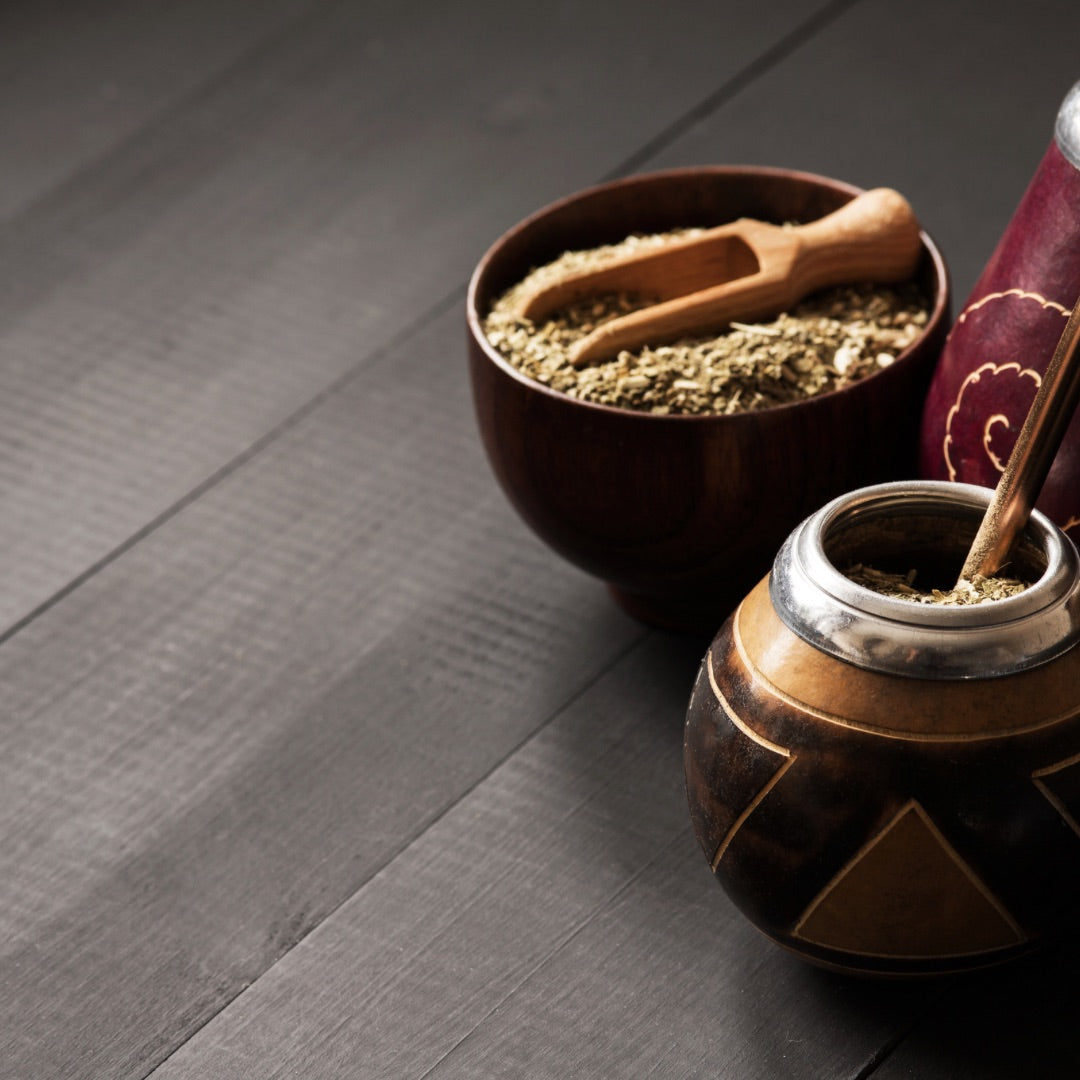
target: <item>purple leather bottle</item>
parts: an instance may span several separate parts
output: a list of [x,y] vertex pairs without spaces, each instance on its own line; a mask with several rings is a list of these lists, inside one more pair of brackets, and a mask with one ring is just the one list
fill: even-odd
[[[922,419],[920,473],[925,479],[943,479],[996,487],[1046,367],[1080,293],[1080,81],[1068,93],[1058,113],[1053,138],[1014,215],[957,318],[945,344],[929,389]],[[1071,423],[1036,505],[1075,540],[1080,540],[1080,412]]]

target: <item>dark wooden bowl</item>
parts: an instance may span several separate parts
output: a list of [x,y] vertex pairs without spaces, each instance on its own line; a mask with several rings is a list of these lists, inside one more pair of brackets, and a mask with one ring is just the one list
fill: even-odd
[[857,187],[805,173],[766,168],[717,166],[683,169],[632,177],[589,189],[544,208],[499,238],[479,262],[470,284],[467,301],[468,345],[474,403],[483,443],[500,484],[522,517],[557,553],[606,582],[621,605],[639,618],[668,627],[714,631],[750,586],[766,572],[780,544],[797,523],[836,494],[871,483],[915,476],[921,404],[949,323],[949,283],[943,258],[926,234],[918,276],[934,305],[925,334],[889,367],[849,388],[762,412],[724,416],[655,416],[578,401],[521,376],[486,340],[481,322],[495,299],[534,268],[568,250],[617,241],[631,233],[720,224],[742,216],[774,222],[815,220],[859,194]]

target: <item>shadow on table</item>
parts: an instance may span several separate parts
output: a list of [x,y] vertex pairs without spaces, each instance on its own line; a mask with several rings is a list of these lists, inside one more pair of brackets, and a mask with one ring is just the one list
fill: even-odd
[[[745,943],[722,951],[727,969],[719,984],[728,1023],[746,1039],[774,1039],[777,1033],[769,1024],[761,1028],[753,1015],[738,1018],[743,999],[731,989],[734,984],[798,1009],[813,1019],[786,1020],[794,1036],[825,1024],[850,1049],[852,1039],[872,1048],[855,1072],[836,1074],[860,1080],[937,1079],[1005,1080],[1080,1077],[1080,1007],[1075,990],[1080,951],[1080,934],[1020,960],[987,971],[938,979],[871,979],[841,975],[818,969],[747,933],[718,890],[709,895],[704,870],[690,883],[680,854],[678,880],[668,887],[680,896],[670,904],[665,919],[692,913],[691,926],[682,921],[680,935],[694,938],[696,948],[707,952],[722,948],[715,934],[695,925],[716,920]],[[683,713],[698,666],[709,645],[709,636],[653,632],[625,671],[619,671],[612,697],[620,710],[632,702],[637,726],[650,752],[664,760],[651,766],[664,780],[654,778],[652,810],[637,809],[642,818],[657,814],[672,822],[685,812],[679,765]],[[618,785],[602,789],[595,797],[617,801]],[[611,819],[625,821],[625,807],[611,807]],[[587,754],[592,744],[587,740],[577,749]],[[832,1064],[844,1068],[839,1050]],[[697,852],[685,862],[696,866]]]
[[1080,963],[1080,935],[1075,934],[1028,957],[990,970],[939,980],[908,982],[871,982],[818,971],[813,975],[823,993],[845,997],[851,1011],[879,1011],[884,999],[902,998],[919,985],[928,993],[926,1007],[905,1032],[879,1052],[877,1061],[871,1061],[858,1076],[883,1080],[917,1077],[921,1080],[1033,1080],[1080,1077],[1080,1003],[1077,999],[1077,970]]

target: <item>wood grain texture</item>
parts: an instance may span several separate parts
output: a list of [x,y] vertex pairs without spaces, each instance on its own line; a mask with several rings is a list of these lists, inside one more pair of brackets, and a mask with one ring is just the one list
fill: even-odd
[[[614,20],[604,6],[554,5],[523,35],[520,12],[475,0],[455,5],[373,0],[325,4],[217,70],[219,45],[203,61],[203,76],[178,100],[162,101],[126,139],[106,146],[68,180],[19,197],[22,210],[0,223],[0,433],[0,477],[7,509],[0,526],[6,585],[0,600],[0,628],[18,621],[207,481],[348,371],[457,295],[483,248],[520,216],[613,168],[651,133],[685,112],[729,72],[772,42],[775,17],[795,19],[794,0],[773,11],[731,14],[724,25],[737,36],[686,35],[685,26],[714,27],[720,15],[689,1],[659,18],[651,4],[625,4]],[[83,15],[53,23],[51,64],[58,68],[78,46]],[[646,42],[647,79],[623,60]],[[253,14],[250,0],[221,5]],[[188,47],[208,53],[191,34]],[[161,34],[171,24],[148,21]]]
[[[935,998],[925,987],[854,987],[808,971],[759,940],[725,903],[690,837],[678,769],[679,726],[700,644],[644,634],[591,582],[539,546],[505,505],[481,456],[465,385],[460,302],[469,269],[497,233],[543,202],[626,167],[753,158],[896,186],[943,220],[962,208],[949,257],[975,266],[1015,197],[1006,191],[1047,142],[1030,121],[1073,53],[1071,34],[1047,33],[1042,65],[990,70],[1026,32],[1027,12],[1004,11],[967,46],[977,5],[919,5],[899,18],[883,0],[818,5],[608,4],[498,5],[390,1],[259,6],[237,0],[159,21],[129,6],[120,31],[52,0],[50,29],[16,8],[0,56],[34,52],[43,76],[22,67],[24,132],[48,112],[48,74],[99,52],[134,74],[162,55],[162,81],[136,111],[115,111],[85,147],[58,145],[96,106],[74,99],[100,75],[89,58],[72,76],[48,155],[2,189],[0,324],[0,627],[0,990],[0,1076],[63,1078],[274,1075],[869,1075]],[[911,89],[911,43],[924,44],[920,20],[937,26],[927,76]],[[1004,145],[1012,156],[980,186],[959,182],[960,162],[988,165]],[[976,115],[970,144],[943,129],[991,100],[997,116]],[[967,71],[977,89],[936,105]],[[1035,5],[1068,23],[1073,5]]]
[[[0,235],[19,270],[2,302],[7,621],[45,604],[6,638],[0,654],[4,752],[0,804],[5,952],[0,994],[0,1067],[6,1076],[142,1076],[309,931],[641,633],[591,584],[544,552],[511,516],[481,460],[461,365],[461,313],[442,302],[460,291],[468,264],[498,226],[499,205],[530,209],[540,180],[551,193],[636,146],[641,120],[683,110],[696,91],[692,79],[644,90],[637,113],[623,99],[587,94],[593,107],[617,113],[582,156],[552,157],[550,142],[595,75],[592,50],[569,57],[535,124],[506,95],[548,84],[552,41],[577,15],[566,9],[520,53],[515,20],[486,22],[470,53],[441,49],[454,25],[442,9],[397,5],[331,5],[287,39],[255,52],[72,182],[35,202]],[[642,24],[631,19],[607,47],[637,39]],[[319,397],[330,381],[355,366],[360,376]],[[715,83],[715,51],[696,80]],[[417,64],[400,64],[402,42],[416,50]],[[470,62],[496,46],[495,64]],[[484,188],[497,162],[501,188]],[[503,159],[522,149],[514,174]]]
[[79,183],[75,178],[167,114],[239,60],[318,6],[315,0],[275,0],[262,4],[215,3],[210,0],[192,0],[181,5],[144,4],[134,0],[97,0],[77,5],[64,0],[42,0],[34,3],[6,3],[0,11],[0,129],[4,134],[4,167],[0,177],[0,220],[11,218],[64,184]]
[[0,935],[6,944],[0,988],[0,1076],[140,1076],[306,934],[643,632],[610,604],[601,587],[561,564],[526,535],[492,487],[470,424],[468,395],[459,369],[442,362],[445,344],[461,327],[455,311],[337,395],[254,460],[5,643],[0,653]]
[[900,8],[883,0],[862,0],[791,54],[774,71],[752,81],[727,103],[654,157],[652,164],[675,167],[714,159],[807,169],[869,188],[885,183],[903,193],[949,260],[958,304],[962,303],[1012,215],[1053,136],[1054,119],[1062,99],[1078,76],[1075,52],[1065,43],[1080,34],[1080,6],[1057,0],[1039,0],[990,12],[976,0],[959,0],[945,4],[917,0]]
[[933,987],[861,989],[811,970],[756,935],[723,897],[688,829],[680,772],[681,698],[697,664],[701,641],[653,634],[415,842],[378,876],[152,1075],[157,1080],[318,1075],[325,1077],[547,1077],[678,1076],[792,1077],[853,1075],[899,1021],[907,1022],[937,994]]

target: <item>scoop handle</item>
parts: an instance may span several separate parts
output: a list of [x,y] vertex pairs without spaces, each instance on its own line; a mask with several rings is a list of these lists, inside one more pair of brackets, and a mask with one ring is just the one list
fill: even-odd
[[887,283],[905,280],[913,275],[920,252],[921,240],[920,226],[908,201],[898,192],[889,188],[876,188],[859,195],[844,206],[820,219],[793,229],[798,245],[791,271],[793,291],[802,294],[841,283],[868,281]]

